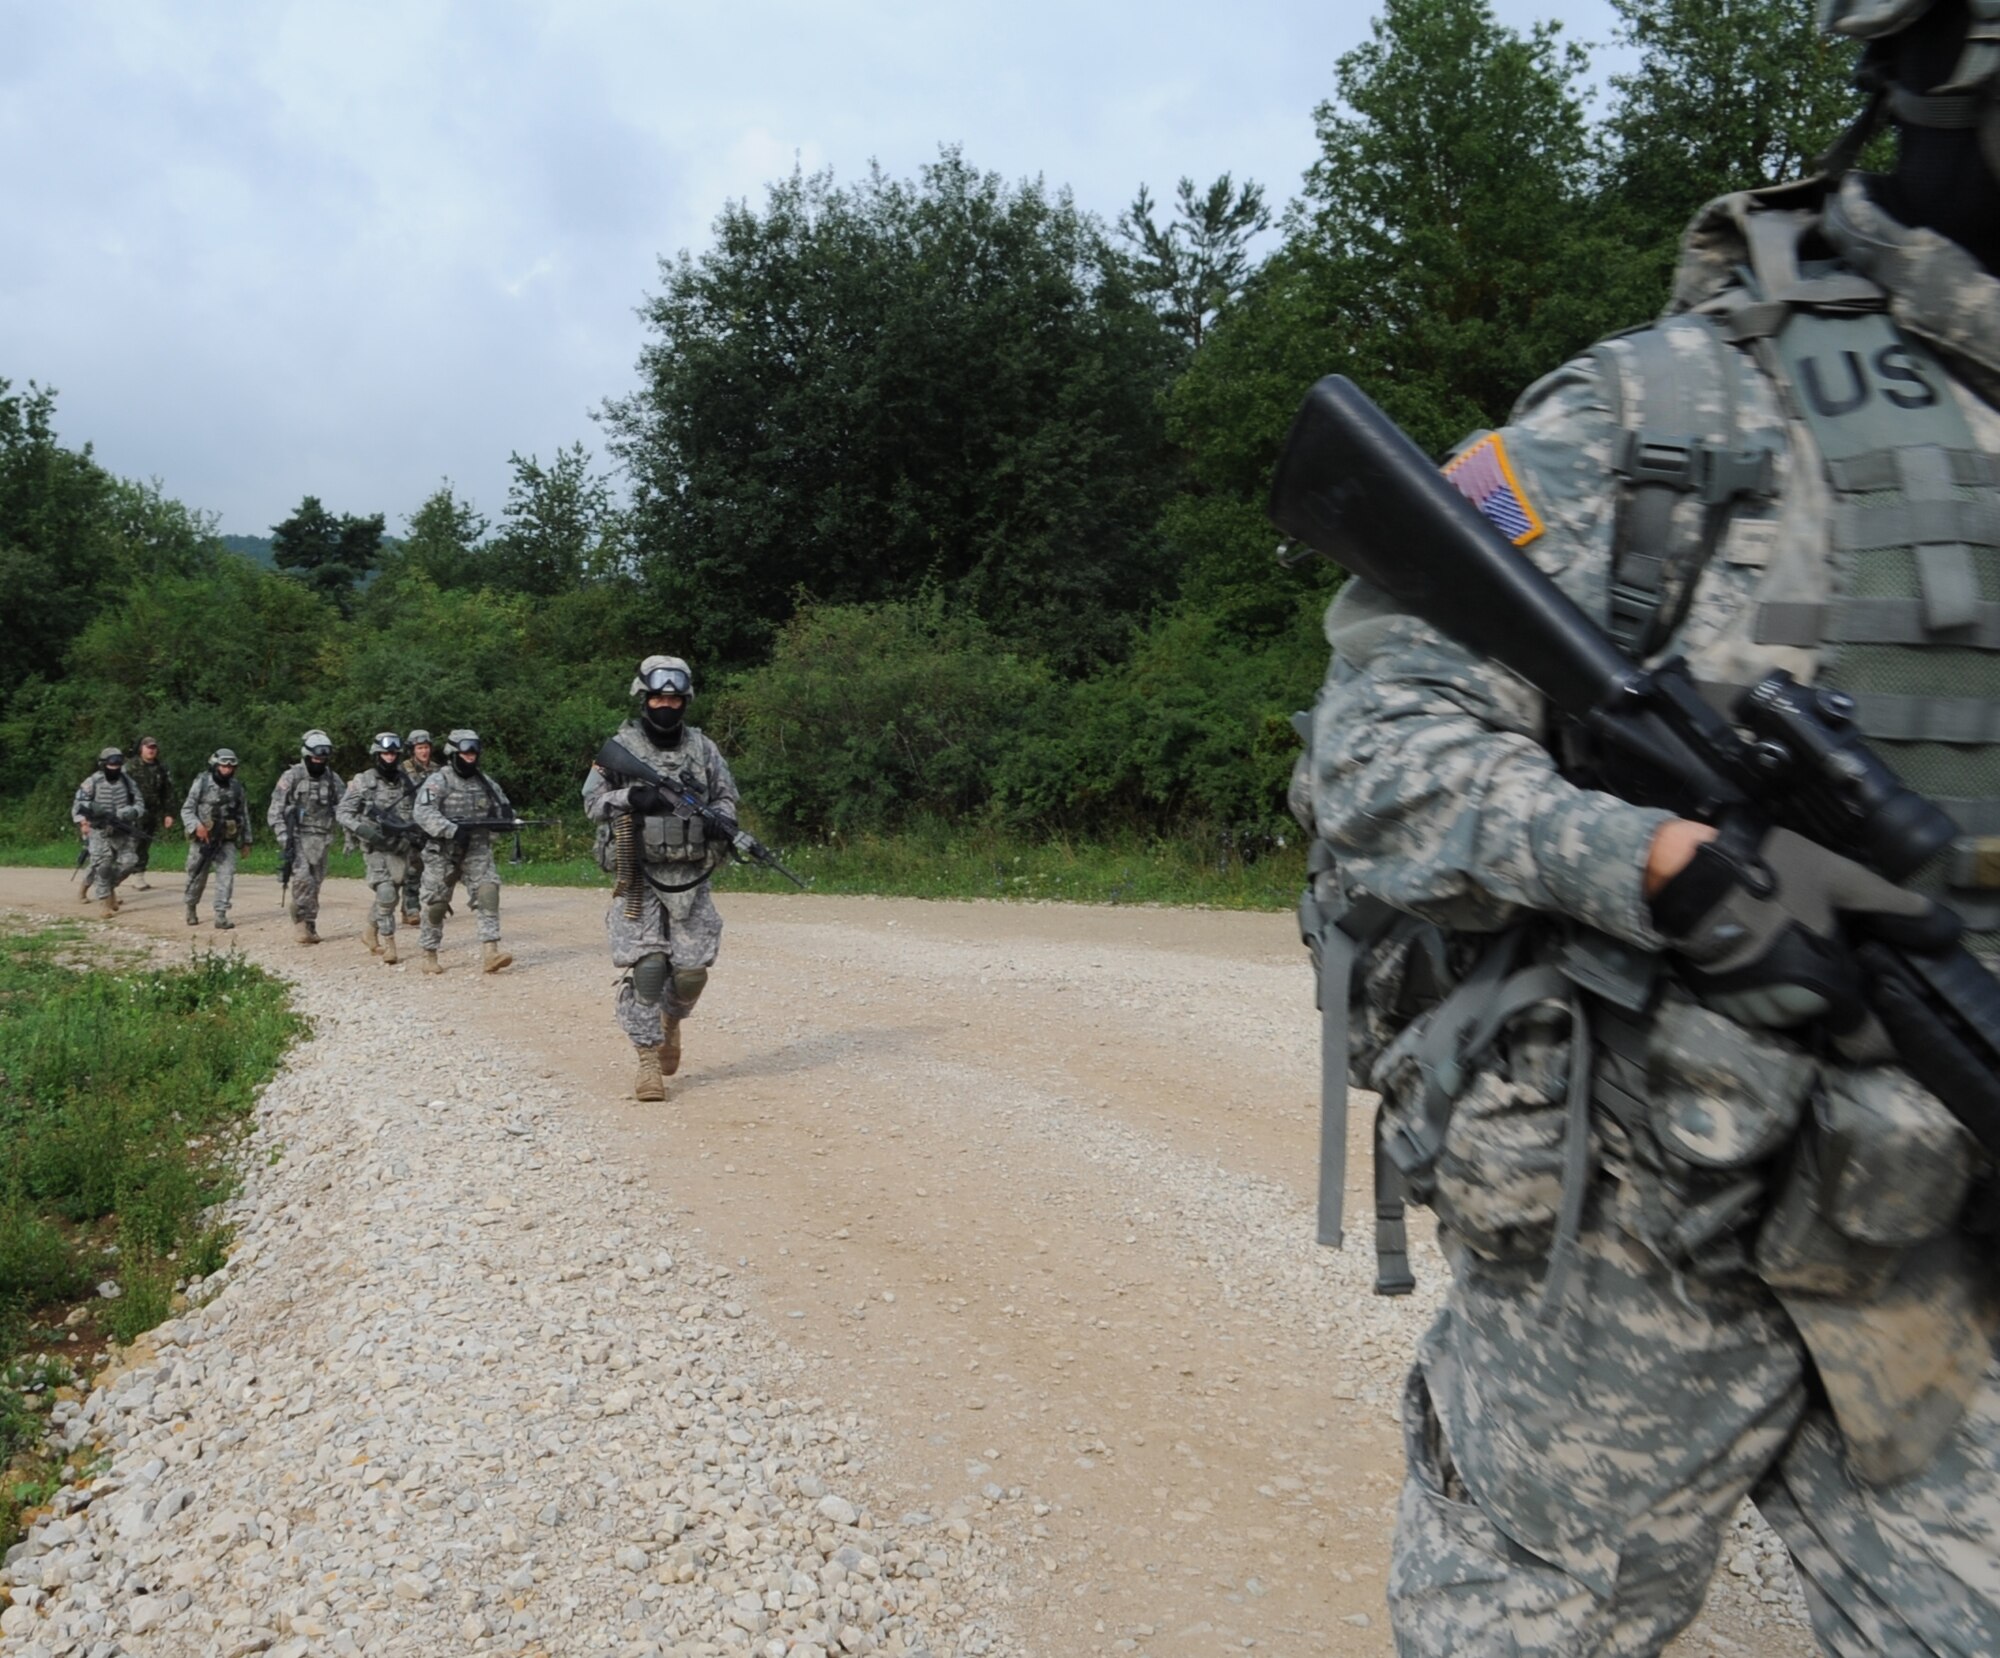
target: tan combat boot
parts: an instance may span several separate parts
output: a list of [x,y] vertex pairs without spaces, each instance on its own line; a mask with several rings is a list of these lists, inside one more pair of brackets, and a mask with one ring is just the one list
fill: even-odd
[[379,952],[383,964],[393,965],[398,963],[399,958],[394,934],[381,935]]
[[117,913],[123,906],[114,888],[107,896],[105,903],[108,907],[105,912],[108,915]]
[[114,917],[118,909],[118,904],[115,896],[107,896],[102,901],[100,907],[100,914],[101,918],[108,920]]
[[365,928],[363,937],[365,945],[371,954],[379,954],[383,951],[377,925],[371,917]]
[[313,923],[306,921],[297,921],[295,925],[295,941],[301,945],[313,945],[319,942]]
[[668,1095],[663,1075],[662,1052],[660,1048],[642,1047],[636,1050],[637,1066],[634,1088],[634,1098],[641,1101],[664,1101]]
[[199,925],[199,916],[197,907],[193,905],[187,905],[185,911],[186,924],[192,927]]
[[426,974],[438,974],[444,971],[440,963],[437,950],[433,949],[423,949],[422,971]]
[[488,941],[484,945],[483,971],[490,974],[500,971],[510,965],[513,960],[512,954],[505,952],[499,941]]
[[659,1050],[661,1072],[668,1076],[676,1074],[681,1064],[681,1020],[662,1014],[664,1040]]

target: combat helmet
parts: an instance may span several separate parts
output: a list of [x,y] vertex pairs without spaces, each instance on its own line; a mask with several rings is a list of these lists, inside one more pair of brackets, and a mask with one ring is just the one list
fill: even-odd
[[330,736],[323,730],[315,728],[306,732],[301,739],[301,756],[307,758],[324,760],[330,757],[333,745]]
[[372,739],[369,751],[372,757],[384,754],[401,754],[403,747],[403,739],[393,731],[378,732]]
[[689,665],[681,658],[669,655],[652,655],[642,660],[627,693],[635,698],[656,694],[675,694],[687,699],[692,699],[694,689]]
[[211,753],[206,763],[209,767],[214,768],[226,765],[233,766],[240,764],[238,757],[233,749],[221,747]]
[[125,758],[121,750],[114,746],[108,746],[100,750],[96,761],[100,768],[117,766],[122,767]]
[[1845,171],[1885,116],[1903,126],[1947,130],[1977,130],[1982,155],[1990,172],[2000,177],[2000,0],[1965,0],[1966,30],[1954,68],[1943,83],[1929,87],[1905,85],[1896,78],[1896,51],[1888,43],[1916,26],[1937,8],[1938,0],[1818,0],[1818,22],[1822,31],[1867,43],[1856,84],[1871,93],[1869,108],[1820,164],[1829,172]]
[[430,732],[423,728],[414,728],[409,732],[404,740],[408,748],[413,749],[420,744],[433,744],[433,739]]

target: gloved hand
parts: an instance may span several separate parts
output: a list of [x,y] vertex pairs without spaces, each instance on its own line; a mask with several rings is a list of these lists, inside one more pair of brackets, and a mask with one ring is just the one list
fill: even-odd
[[738,853],[745,857],[753,857],[757,844],[754,839],[748,832],[737,829],[731,837],[731,844]]
[[1823,1018],[1835,1034],[1854,1031],[1867,1017],[1861,973],[1847,939],[1870,938],[1920,952],[1939,951],[1956,941],[1960,924],[1950,911],[1793,832],[1771,830],[1753,856],[1733,855],[1711,840],[1652,897],[1653,920],[1691,967],[1686,977],[1707,1004],[1742,1023],[1783,1029]]
[[673,803],[667,792],[655,785],[643,782],[632,786],[625,792],[627,809],[637,815],[657,815],[670,809]]
[[454,832],[451,838],[451,843],[458,851],[465,851],[469,846],[472,835],[471,829],[461,825]]
[[126,805],[115,809],[114,815],[118,822],[128,825],[137,825],[146,813],[143,805]]

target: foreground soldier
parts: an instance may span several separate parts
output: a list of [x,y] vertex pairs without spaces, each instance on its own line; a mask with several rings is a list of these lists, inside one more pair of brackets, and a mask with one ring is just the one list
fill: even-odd
[[313,729],[302,737],[301,760],[280,776],[267,811],[267,820],[283,852],[292,858],[290,909],[297,941],[305,946],[319,943],[316,922],[337,805],[343,789],[342,779],[330,766],[331,739],[323,730]]
[[120,908],[115,890],[138,865],[138,826],[146,810],[138,787],[125,772],[124,756],[118,748],[108,746],[99,752],[97,768],[81,782],[72,800],[72,819],[88,846],[88,874],[85,885],[85,899],[100,901],[102,915],[108,919]]
[[364,846],[365,875],[373,894],[373,909],[363,941],[386,965],[398,963],[395,935],[398,902],[408,869],[409,849],[419,840],[409,814],[416,792],[401,768],[402,741],[394,732],[377,733],[371,745],[372,766],[349,781],[336,811],[337,822]]
[[416,792],[412,816],[430,840],[425,850],[420,941],[425,973],[442,972],[438,956],[453,883],[462,881],[478,917],[478,933],[483,945],[483,972],[494,973],[510,965],[513,958],[501,948],[499,871],[493,855],[493,831],[465,825],[512,818],[514,812],[504,792],[480,768],[481,739],[470,729],[454,729],[446,739],[446,762]]
[[144,735],[139,742],[139,761],[130,771],[145,804],[145,814],[138,825],[142,836],[137,845],[138,859],[135,884],[138,890],[151,890],[146,878],[153,844],[161,830],[173,828],[176,788],[170,771],[160,756],[158,738]]
[[[1699,1611],[1732,1510],[1750,1492],[1791,1547],[1822,1644],[1837,1655],[2000,1653],[2000,1374],[1993,1363],[1993,1248],[1959,1231],[1975,1156],[1959,1126],[1860,1030],[1842,1058],[1811,1024],[1854,964],[1849,938],[1932,923],[1934,907],[1803,841],[1767,840],[1760,865],[1725,856],[1706,829],[1566,782],[1537,696],[1355,582],[1327,617],[1334,658],[1313,721],[1311,808],[1359,934],[1352,1075],[1383,1093],[1385,1135],[1443,1150],[1405,1173],[1436,1213],[1453,1276],[1445,1309],[1422,1342],[1403,1403],[1407,1464],[1388,1592],[1403,1654],[1655,1654]],[[2000,912],[1991,838],[2000,827],[2000,411],[2000,147],[1981,157],[1976,121],[1994,135],[2000,48],[1970,42],[1966,0],[1828,0],[1830,27],[1868,40],[1902,128],[1898,171],[1729,198],[1703,212],[1675,285],[1677,320],[1605,344],[1528,392],[1507,429],[1462,449],[1451,479],[1636,655],[1682,652],[1716,698],[1778,666],[1854,697],[1857,725],[1907,781],[1938,798],[1968,835],[1931,879],[1990,953]],[[1685,987],[1688,961],[1721,971],[1702,1002]],[[1446,1034],[1499,1027],[1469,1051]]]
[[[651,783],[618,788],[594,765],[582,785],[586,813],[599,827],[596,854],[608,872],[616,870],[616,837],[622,833],[638,840],[634,890],[615,890],[605,920],[615,966],[629,970],[619,989],[615,1017],[637,1051],[636,1099],[665,1100],[665,1077],[676,1073],[681,1059],[681,1023],[693,1012],[719,950],[722,922],[709,892],[709,877],[729,852],[729,839],[712,837],[698,816],[681,811]],[[660,774],[685,781],[704,802],[722,811],[733,827],[739,797],[729,769],[712,740],[684,720],[693,685],[688,665],[674,656],[646,657],[629,689],[641,705],[616,733],[616,741]]]
[[233,749],[219,748],[210,755],[205,769],[197,775],[181,807],[181,816],[189,842],[184,899],[187,925],[199,923],[199,906],[209,878],[214,877],[214,928],[218,931],[233,930],[235,924],[228,919],[239,853],[248,849],[253,839],[246,790],[236,774],[239,762]]
[[[409,783],[413,794],[440,767],[433,757],[433,745],[429,731],[419,728],[411,731],[405,740],[407,752],[401,763],[402,773]],[[423,842],[418,838],[407,853],[407,865],[402,894],[402,919],[406,924],[417,925],[420,919],[419,910],[423,861]]]

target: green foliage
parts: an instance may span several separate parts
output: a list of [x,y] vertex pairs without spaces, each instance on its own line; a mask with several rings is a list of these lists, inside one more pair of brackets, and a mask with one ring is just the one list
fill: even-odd
[[569,591],[584,582],[620,574],[625,562],[623,517],[614,503],[609,481],[592,472],[582,444],[559,450],[553,463],[544,468],[535,457],[509,456],[513,473],[501,530],[481,559],[483,579],[496,586],[545,598]]
[[345,615],[352,613],[355,590],[380,557],[385,525],[383,514],[360,517],[350,514],[334,515],[315,496],[307,495],[292,516],[272,528],[273,562],[279,570],[293,575]]
[[459,499],[448,479],[408,519],[408,534],[399,545],[386,551],[380,563],[382,578],[371,592],[370,599],[380,601],[385,591],[392,596],[401,580],[414,575],[439,588],[477,586],[482,568],[480,549],[489,531],[489,521],[470,503]]
[[1132,247],[1137,288],[1152,300],[1166,325],[1198,351],[1210,323],[1240,295],[1253,269],[1249,243],[1270,227],[1271,217],[1260,186],[1248,181],[1238,187],[1226,172],[1202,192],[1185,176],[1179,181],[1174,218],[1164,227],[1156,223],[1150,190],[1143,185],[1118,222],[1118,234]]
[[801,592],[837,604],[909,600],[934,581],[952,605],[1066,667],[1114,655],[1129,618],[1170,587],[1153,529],[1173,479],[1156,404],[1178,351],[1094,221],[1037,181],[1009,186],[948,150],[911,184],[874,172],[853,188],[801,172],[771,187],[763,211],[733,205],[720,217],[712,250],[663,265],[663,289],[648,305],[640,391],[605,408],[614,448],[636,479],[635,529],[642,569],[669,632],[708,671],[763,659]]

